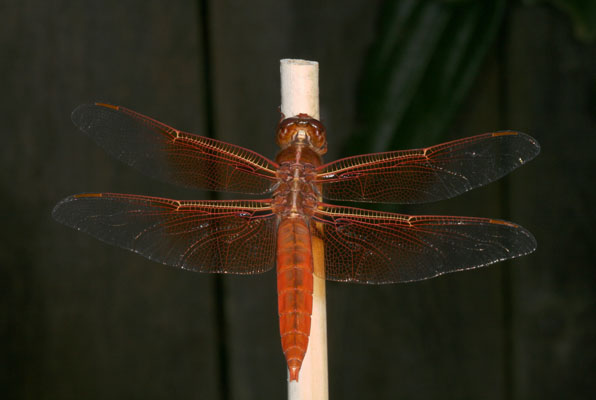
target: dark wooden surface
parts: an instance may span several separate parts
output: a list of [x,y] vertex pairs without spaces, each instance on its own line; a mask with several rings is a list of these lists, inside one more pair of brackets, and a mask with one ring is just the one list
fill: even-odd
[[[49,216],[54,203],[68,194],[87,191],[109,191],[204,199],[208,194],[182,190],[159,184],[112,159],[75,129],[68,116],[77,104],[98,99],[124,105],[186,131],[212,134],[272,157],[275,153],[273,130],[279,116],[279,58],[311,58],[321,63],[321,114],[329,132],[329,160],[335,158],[354,121],[356,88],[370,46],[374,41],[380,3],[351,0],[338,7],[318,2],[181,2],[149,1],[121,2],[6,1],[2,9],[0,81],[3,87],[0,162],[2,317],[2,392],[9,398],[151,398],[256,399],[285,398],[285,372],[278,331],[275,275],[219,278],[166,268],[57,224]],[[542,155],[505,180],[445,202],[417,207],[414,211],[509,218],[534,232],[540,248],[531,256],[479,270],[408,285],[368,286],[328,283],[330,398],[352,399],[533,399],[588,398],[596,392],[596,323],[594,150],[596,143],[596,46],[577,43],[566,18],[550,8],[512,6],[506,25],[448,133],[448,139],[511,127],[534,135],[542,145]]]

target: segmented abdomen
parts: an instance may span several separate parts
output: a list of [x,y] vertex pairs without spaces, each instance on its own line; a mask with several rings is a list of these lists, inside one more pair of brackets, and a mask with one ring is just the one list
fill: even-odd
[[299,216],[295,217],[286,217],[281,220],[278,230],[277,243],[277,268],[278,306],[282,347],[287,362],[291,380],[298,380],[298,375],[309,341],[312,306],[313,280],[313,271],[312,250],[310,233],[306,218]]

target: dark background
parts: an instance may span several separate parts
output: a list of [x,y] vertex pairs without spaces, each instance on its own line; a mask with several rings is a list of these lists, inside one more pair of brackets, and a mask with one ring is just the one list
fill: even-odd
[[596,293],[595,244],[596,53],[593,6],[581,1],[530,4],[501,1],[414,1],[386,2],[354,0],[321,4],[317,1],[78,1],[9,0],[0,5],[0,80],[3,91],[0,156],[1,370],[2,397],[20,399],[136,398],[259,399],[285,398],[286,371],[278,334],[275,274],[218,277],[166,268],[55,223],[49,215],[55,203],[71,193],[106,191],[206,199],[207,193],[185,191],[152,181],[107,155],[71,125],[70,113],[78,104],[98,100],[124,105],[183,130],[210,135],[274,157],[274,128],[279,116],[279,58],[305,58],[321,62],[321,116],[328,129],[329,161],[341,155],[430,144],[493,130],[514,129],[532,134],[543,147],[538,158],[501,181],[442,203],[407,208],[407,212],[456,214],[510,219],[530,229],[539,241],[536,253],[510,262],[414,284],[375,286],[328,283],[329,378],[331,399],[584,399],[596,394]]

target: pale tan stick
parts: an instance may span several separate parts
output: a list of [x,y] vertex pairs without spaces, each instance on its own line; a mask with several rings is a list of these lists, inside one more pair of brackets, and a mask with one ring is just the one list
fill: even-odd
[[281,83],[281,110],[285,117],[292,117],[300,113],[305,113],[316,119],[320,119],[319,110],[318,64],[319,63],[311,61],[291,59],[283,59],[280,61]]
[[[299,375],[298,382],[288,381],[288,400],[328,400],[327,347],[325,280],[317,276],[324,276],[324,254],[322,242],[319,238],[312,236],[313,257],[315,274],[314,278],[313,305],[311,324],[311,329],[307,351]],[[281,111],[287,119],[300,113],[305,113],[316,119],[320,119],[319,110],[318,64],[312,61],[289,59],[282,59],[281,64]]]

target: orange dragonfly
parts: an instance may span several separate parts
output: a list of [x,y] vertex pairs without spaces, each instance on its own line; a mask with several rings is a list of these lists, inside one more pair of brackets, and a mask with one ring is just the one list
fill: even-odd
[[349,157],[325,164],[321,160],[327,148],[325,129],[319,121],[304,114],[281,120],[275,137],[281,149],[274,161],[239,146],[183,132],[123,107],[97,103],[79,106],[71,115],[75,124],[112,155],[152,177],[187,187],[259,195],[270,194],[269,199],[211,201],[205,200],[179,200],[117,193],[87,193],[70,196],[58,203],[52,213],[56,220],[114,245],[131,250],[157,262],[199,272],[254,274],[270,271],[277,264],[278,305],[282,346],[292,381],[297,379],[308,344],[312,307],[313,275],[312,236],[324,242],[325,280],[375,284],[416,281],[451,272],[475,268],[531,253],[537,246],[531,232],[516,224],[496,219],[448,216],[414,216],[327,204],[322,199],[360,202],[421,203],[449,198],[498,179],[536,156],[540,146],[531,136],[512,131],[488,133],[416,150],[394,151]]

